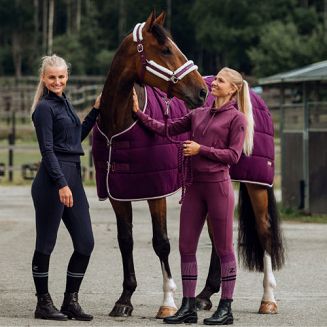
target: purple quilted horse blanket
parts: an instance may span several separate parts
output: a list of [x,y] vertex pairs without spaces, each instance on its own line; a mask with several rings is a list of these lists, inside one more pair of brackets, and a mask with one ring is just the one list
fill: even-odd
[[[274,176],[274,128],[271,114],[268,108],[264,102],[255,92],[251,91],[250,93],[254,119],[255,124],[254,129],[254,145],[252,155],[248,157],[242,154],[238,163],[230,167],[230,174],[232,179],[236,181],[259,184],[272,187]],[[215,76],[206,76],[205,80],[210,91],[211,88],[211,83]],[[214,100],[213,96],[209,95],[205,106],[212,106]]]
[[[181,185],[177,171],[177,145],[170,143],[168,139],[154,134],[135,122],[131,127],[108,140],[96,124],[93,130],[93,144],[92,149],[96,172],[96,179],[98,196],[101,201],[109,197],[122,201],[151,199],[167,196],[178,190]],[[236,181],[272,186],[274,175],[274,129],[271,115],[263,100],[255,93],[251,91],[251,99],[255,124],[254,141],[254,147],[252,155],[248,157],[242,154],[238,163],[230,168],[231,178]],[[158,89],[145,86],[146,98],[144,111],[152,117],[163,122],[163,114],[166,105],[163,100],[164,93]],[[172,98],[170,114],[172,120],[187,114],[187,109],[180,99]],[[206,76],[205,80],[210,91],[213,76]],[[210,94],[204,106],[212,106],[214,99]],[[174,138],[181,141],[187,139],[187,133]]]
[[[108,140],[106,136],[102,133],[97,125],[93,128],[93,139],[92,148],[93,156],[96,172],[97,193],[100,200],[104,200],[110,197],[117,200],[126,201],[151,199],[163,197],[170,195],[178,190],[181,185],[177,168],[178,148],[176,144],[172,144],[167,138],[156,135],[140,125],[136,121],[132,126]],[[145,86],[145,101],[144,112],[148,114],[152,117],[160,121],[164,121],[164,112],[166,105],[163,99],[165,94],[158,89]],[[170,118],[175,119],[185,115],[187,110],[183,102],[174,97],[171,104]],[[182,141],[187,139],[188,134],[183,134],[173,138],[177,141]]]

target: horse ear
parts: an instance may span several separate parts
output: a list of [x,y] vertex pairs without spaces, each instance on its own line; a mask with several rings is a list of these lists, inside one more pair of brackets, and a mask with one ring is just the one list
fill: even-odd
[[144,30],[149,31],[151,31],[152,27],[154,23],[156,14],[155,15],[155,10],[153,9],[151,13],[147,19],[144,27]]
[[163,26],[164,22],[165,22],[166,14],[163,10],[160,15],[155,19],[154,24],[157,24]]

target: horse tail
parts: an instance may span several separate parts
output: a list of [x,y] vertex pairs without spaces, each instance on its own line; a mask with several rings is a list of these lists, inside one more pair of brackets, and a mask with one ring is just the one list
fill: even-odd
[[[245,183],[240,183],[238,208],[239,218],[238,241],[238,258],[242,259],[244,267],[252,271],[263,271],[264,267],[263,259],[265,250],[260,241],[256,227],[256,221],[250,198]],[[271,257],[273,271],[274,270],[282,268],[285,260],[284,255],[284,249],[281,231],[280,228],[280,220],[273,188],[267,187],[268,197],[268,210],[270,225],[271,241],[270,239],[271,247],[269,253]]]
[[283,237],[280,226],[281,226],[279,212],[277,206],[276,200],[273,187],[267,187],[268,197],[268,210],[270,226],[271,234],[271,249],[270,253],[272,264],[272,269],[277,270],[281,269],[285,263],[285,250],[284,246]]

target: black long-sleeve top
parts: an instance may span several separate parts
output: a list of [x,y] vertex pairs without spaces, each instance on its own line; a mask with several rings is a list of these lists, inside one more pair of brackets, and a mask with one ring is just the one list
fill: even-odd
[[60,188],[68,185],[59,163],[59,160],[78,162],[80,161],[80,156],[84,154],[81,143],[86,137],[94,125],[99,112],[97,109],[93,108],[85,118],[82,125],[72,106],[65,95],[61,97],[49,91],[38,103],[32,116],[42,157],[42,162],[45,166],[49,175],[56,185]]

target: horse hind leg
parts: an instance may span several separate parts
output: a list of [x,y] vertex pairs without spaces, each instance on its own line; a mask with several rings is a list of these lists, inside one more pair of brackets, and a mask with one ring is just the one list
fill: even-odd
[[170,251],[170,245],[169,240],[167,235],[166,212],[166,201],[165,197],[160,199],[152,200],[148,200],[148,202],[152,220],[153,236],[153,241],[152,239],[153,247],[155,252],[159,258],[161,266],[163,278],[163,301],[157,313],[156,318],[161,319],[170,316],[174,315],[177,310],[176,305],[174,301],[174,293],[176,289],[176,285],[172,277],[168,259]]
[[137,284],[135,274],[133,258],[133,246],[132,223],[132,209],[131,202],[118,202],[120,201],[110,200],[116,216],[117,224],[118,242],[122,257],[124,277],[123,284],[123,291],[120,297],[116,302],[114,307],[108,316],[117,317],[124,317],[131,316],[133,309],[131,298],[136,288]]
[[263,265],[264,278],[263,279],[263,288],[264,290],[261,303],[259,310],[259,313],[266,314],[274,314],[278,312],[277,303],[274,296],[274,291],[277,285],[275,277],[273,273],[271,256],[272,246],[272,236],[271,227],[268,210],[268,194],[267,189],[261,186],[252,184],[246,184],[256,221],[256,228],[261,245],[264,250]]
[[275,277],[273,273],[272,267],[271,256],[266,252],[265,251],[264,258],[264,270],[263,287],[264,291],[261,303],[259,310],[259,313],[264,314],[274,314],[278,312],[277,302],[276,301],[274,295],[274,291],[277,285]]

